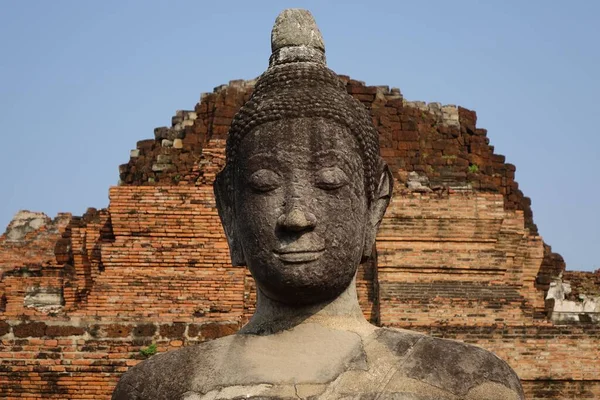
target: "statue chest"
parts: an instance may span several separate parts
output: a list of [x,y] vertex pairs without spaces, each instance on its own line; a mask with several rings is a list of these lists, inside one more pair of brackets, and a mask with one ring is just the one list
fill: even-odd
[[192,386],[203,390],[185,392],[183,400],[235,400],[242,399],[269,400],[296,399],[331,400],[339,399],[382,400],[389,399],[432,400],[455,399],[454,395],[438,390],[432,398],[430,385],[404,377],[402,372],[398,370],[398,355],[379,341],[365,340],[355,333],[339,331],[322,335],[323,331],[307,329],[299,339],[283,334],[264,337],[250,337],[235,339],[227,344],[227,352],[213,359],[210,373],[199,378]]

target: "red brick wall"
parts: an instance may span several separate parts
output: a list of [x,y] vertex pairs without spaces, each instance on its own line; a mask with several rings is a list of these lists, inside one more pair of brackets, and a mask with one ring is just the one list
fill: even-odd
[[524,227],[523,212],[504,210],[503,199],[499,193],[468,193],[440,194],[399,193],[392,201],[378,234],[378,278],[380,294],[380,320],[383,325],[398,326],[422,325],[427,323],[450,325],[520,325],[533,323],[534,317],[543,317],[544,307],[543,294],[535,288],[534,282],[543,257],[543,244],[540,238],[532,235]]
[[[235,332],[252,314],[255,301],[254,281],[244,268],[230,266],[226,242],[215,207],[211,184],[224,162],[224,143],[231,118],[248,97],[253,85],[237,80],[204,96],[194,111],[178,111],[170,128],[156,128],[155,139],[139,141],[128,164],[120,166],[122,186],[111,188],[108,210],[92,210],[49,231],[44,227],[19,243],[8,243],[0,237],[0,398],[108,398],[120,375],[145,357],[140,351],[155,343],[159,353]],[[596,325],[554,326],[545,317],[544,292],[551,279],[564,271],[564,262],[538,237],[529,202],[514,180],[514,166],[505,163],[503,156],[495,155],[484,130],[475,127],[476,113],[460,108],[404,101],[397,90],[371,86],[343,77],[350,92],[370,109],[381,136],[381,150],[396,178],[395,195],[381,227],[377,243],[377,260],[360,266],[358,277],[359,300],[368,319],[383,325],[404,327],[438,336],[466,341],[490,349],[509,362],[522,378],[528,398],[592,398],[600,396],[600,328]],[[24,298],[34,287],[62,293],[62,305],[51,310],[25,305]],[[587,290],[598,284],[588,274],[571,274]],[[422,185],[410,186],[415,177],[414,172]]]
[[600,269],[594,272],[574,271],[565,271],[563,275],[563,281],[569,281],[573,290],[567,297],[568,299],[575,300],[579,298],[579,295],[596,296],[600,296]]
[[600,380],[595,380],[581,381],[552,379],[548,380],[541,379],[534,381],[524,381],[523,386],[526,399],[596,399],[600,398]]
[[43,266],[57,266],[54,248],[57,241],[71,220],[71,214],[67,213],[61,213],[53,221],[46,217],[46,223],[38,229],[26,233],[22,239],[18,240],[8,240],[6,233],[0,236],[0,273],[7,271],[12,270],[16,267],[29,267],[34,269]]
[[[339,76],[347,85],[348,92],[361,101],[371,112],[374,122],[380,133],[381,152],[399,180],[405,183],[407,171],[415,171],[428,176],[433,185],[469,186],[476,190],[500,193],[504,196],[506,210],[523,210],[526,224],[533,233],[537,232],[532,216],[529,199],[524,196],[514,179],[515,166],[505,163],[504,156],[495,154],[487,136],[487,131],[476,127],[476,113],[460,107],[405,101],[399,91],[383,86],[373,87],[345,76]],[[137,145],[138,154],[119,168],[122,182],[127,185],[179,184],[210,183],[223,163],[221,149],[232,119],[239,108],[250,96],[254,83],[237,80],[216,88],[213,93],[205,93],[193,111],[179,111],[173,118],[171,128],[164,127],[155,129],[155,139],[139,141]],[[182,137],[180,149],[163,141],[164,137]]]

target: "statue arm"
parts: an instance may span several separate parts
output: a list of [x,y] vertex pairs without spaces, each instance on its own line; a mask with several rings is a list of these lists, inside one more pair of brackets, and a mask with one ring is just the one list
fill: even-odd
[[[519,382],[506,382],[500,383],[492,381],[487,381],[471,389],[466,395],[465,400],[525,400],[522,388]],[[514,386],[518,385],[518,387]]]
[[519,400],[524,399],[523,391],[520,380],[514,370],[503,360],[490,351],[464,343],[452,340],[425,337],[415,345],[411,354],[402,364],[406,376],[440,388],[443,388],[456,396],[469,400]]
[[509,366],[507,362],[501,359],[489,351],[488,355],[486,365],[482,365],[482,371],[488,372],[490,377],[489,379],[471,388],[465,398],[467,400],[523,400],[525,399],[520,379],[514,370]]
[[124,374],[119,381],[112,395],[111,400],[142,400],[142,396],[137,387],[140,382],[140,378],[136,372],[135,369],[131,369]]

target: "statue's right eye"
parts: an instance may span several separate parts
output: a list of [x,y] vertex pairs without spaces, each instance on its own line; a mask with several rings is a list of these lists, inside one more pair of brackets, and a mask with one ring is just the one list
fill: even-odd
[[260,169],[252,174],[249,179],[248,182],[251,188],[257,191],[262,192],[268,192],[276,189],[281,186],[281,176],[275,172],[271,170],[267,169]]

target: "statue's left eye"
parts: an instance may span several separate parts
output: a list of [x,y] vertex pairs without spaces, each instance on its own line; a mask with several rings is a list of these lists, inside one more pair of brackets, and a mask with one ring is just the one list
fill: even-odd
[[328,168],[323,168],[316,172],[315,177],[315,185],[322,189],[328,190],[332,190],[340,188],[348,184],[349,180],[348,176],[338,167],[326,167]]
[[255,190],[261,192],[268,192],[276,189],[281,186],[281,176],[275,172],[271,170],[267,169],[260,169],[251,175],[248,181],[249,185]]

